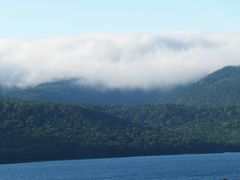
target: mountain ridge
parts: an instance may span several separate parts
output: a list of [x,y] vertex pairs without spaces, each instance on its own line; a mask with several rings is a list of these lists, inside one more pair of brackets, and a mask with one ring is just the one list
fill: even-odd
[[186,104],[196,104],[219,105],[236,105],[240,104],[240,66],[227,66],[210,74],[201,80],[197,82],[192,85],[184,92],[174,99],[173,102],[177,103]]
[[240,104],[240,66],[227,66],[208,75],[195,83],[171,88],[166,90],[157,89],[147,90],[149,91],[138,89],[129,90],[109,89],[102,90],[97,87],[90,87],[81,85],[76,79],[58,81],[41,84],[37,86],[24,89],[14,89],[0,90],[2,97],[7,98],[33,101],[52,102],[56,102],[84,104],[127,104],[131,105],[136,104],[151,104],[166,103],[189,104],[225,105],[236,105]]
[[[170,96],[174,93],[175,89],[174,88],[167,90],[163,90],[158,88],[150,90],[134,89],[127,90],[115,89],[106,89],[102,90],[97,87],[91,87],[80,85],[76,79],[72,79],[70,80],[64,80],[47,83],[41,84],[37,86],[24,89],[5,90],[5,94],[3,94],[3,97],[13,99],[28,100],[32,101],[53,102],[73,103],[84,104],[156,104],[165,101]],[[183,87],[178,87],[179,90]]]

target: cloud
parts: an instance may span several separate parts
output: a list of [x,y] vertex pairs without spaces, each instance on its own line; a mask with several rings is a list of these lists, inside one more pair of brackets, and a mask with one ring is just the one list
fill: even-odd
[[21,87],[34,86],[46,82],[50,82],[55,80],[77,78],[81,84],[92,86],[100,85],[106,88],[116,88],[125,89],[140,88],[144,89],[157,88],[163,88],[176,85],[185,84],[199,79],[205,75],[226,65],[236,65],[240,64],[240,34],[205,33],[197,32],[178,32],[174,33],[150,34],[81,34],[78,36],[29,40],[0,38],[0,84],[3,86],[16,86]]

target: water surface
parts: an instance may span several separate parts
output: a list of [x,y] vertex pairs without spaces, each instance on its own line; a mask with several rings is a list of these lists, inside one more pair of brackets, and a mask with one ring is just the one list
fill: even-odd
[[240,153],[226,153],[222,154],[214,154],[192,155],[178,155],[162,156],[140,157],[119,158],[101,159],[81,160],[59,161],[41,162],[33,163],[11,164],[0,165],[0,180],[73,180],[84,179],[89,180],[102,179],[113,180],[124,179],[128,180],[135,179],[139,180],[146,179],[187,180],[201,180],[206,179],[215,180],[222,180],[226,178],[229,180],[240,180]]

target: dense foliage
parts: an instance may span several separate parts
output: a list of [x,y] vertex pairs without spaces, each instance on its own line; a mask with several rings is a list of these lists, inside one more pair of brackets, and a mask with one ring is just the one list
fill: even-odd
[[157,88],[148,90],[134,89],[125,90],[115,89],[105,89],[102,87],[89,87],[79,84],[77,80],[74,79],[70,80],[65,80],[47,83],[36,86],[23,89],[13,88],[0,88],[0,96],[5,97],[9,97],[13,99],[47,102],[77,103],[79,104],[83,103],[104,104],[148,104],[167,103],[165,102],[191,105],[195,104],[218,105],[240,105],[240,66],[227,66],[207,76],[198,82],[180,87],[180,86],[162,90]]
[[174,102],[185,104],[200,104],[215,105],[213,106],[220,105],[240,105],[240,67],[238,66],[228,66],[209,75],[200,81],[187,88],[185,92],[179,95],[174,98],[173,99]]
[[170,96],[175,93],[175,89],[166,90],[162,90],[158,88],[149,90],[135,89],[124,90],[120,89],[107,89],[100,86],[98,87],[90,87],[82,84],[73,78],[72,80],[64,80],[53,82],[41,84],[37,86],[24,88],[25,89],[11,88],[2,88],[2,93],[0,87],[0,96],[9,98],[16,99],[35,101],[50,102],[75,103],[87,103],[110,104],[145,104],[158,103],[161,101],[165,100]]
[[41,103],[37,103],[10,101],[0,101],[0,163],[33,161],[63,159],[90,158],[119,156],[142,155],[173,154],[182,153],[200,153],[213,152],[236,151],[240,151],[240,106],[224,107],[188,106],[171,104],[159,105],[136,105],[132,106],[112,105],[72,105]]

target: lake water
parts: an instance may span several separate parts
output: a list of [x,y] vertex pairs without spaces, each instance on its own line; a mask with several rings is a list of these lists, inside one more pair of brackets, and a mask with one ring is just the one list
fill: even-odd
[[130,180],[135,179],[139,180],[144,179],[158,179],[181,180],[201,180],[205,179],[216,180],[222,180],[226,178],[229,180],[240,180],[240,153],[225,153],[223,154],[186,155],[155,156],[147,157],[114,158],[108,159],[76,160],[64,161],[39,162],[35,163],[10,164],[0,165],[0,180],[74,180],[83,179],[90,180],[101,179],[114,180],[123,179]]

